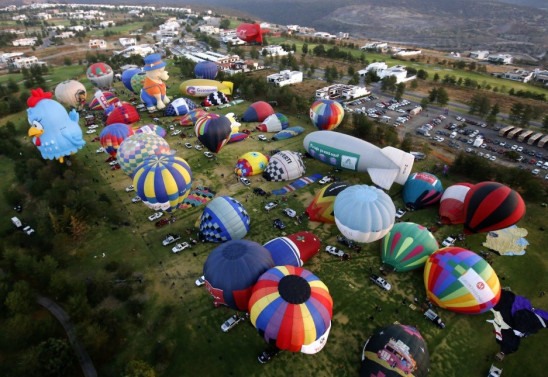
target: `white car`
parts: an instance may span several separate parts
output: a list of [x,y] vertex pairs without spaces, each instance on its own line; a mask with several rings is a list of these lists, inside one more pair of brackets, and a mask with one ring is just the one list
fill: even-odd
[[96,133],[96,129],[90,129],[86,131],[86,134],[91,134]]
[[263,141],[267,141],[267,139],[265,135],[261,134],[259,135],[258,136],[258,140]]
[[97,149],[96,152],[97,153],[101,153],[105,152],[105,151],[104,147],[101,147]]
[[151,221],[151,222],[156,220],[163,216],[163,212],[157,212],[153,214],[148,217],[148,220]]
[[200,145],[195,145],[194,148],[199,151],[202,150],[203,147]]
[[138,196],[134,196],[136,197],[133,197],[131,201],[133,202],[131,203],[137,203],[142,201],[142,199]]
[[450,237],[448,237],[442,241],[442,246],[445,247],[453,246],[456,240],[454,237],[448,236]]
[[187,242],[182,242],[184,243],[179,243],[175,245],[172,249],[173,254],[174,253],[177,253],[184,250],[188,248],[190,248],[190,244]]
[[370,280],[377,285],[382,288],[386,290],[386,291],[390,291],[391,289],[391,284],[389,283],[384,279],[374,274],[371,274],[370,276]]
[[264,208],[267,211],[269,211],[277,206],[278,204],[274,202],[270,202],[266,204]]
[[162,245],[165,246],[167,246],[177,241],[181,238],[180,235],[174,234],[168,234],[162,241]]
[[240,322],[244,320],[245,318],[244,316],[240,317],[236,314],[234,314],[227,320],[222,324],[221,328],[223,332],[227,332],[234,327]]
[[35,230],[29,226],[28,225],[24,227],[23,230],[27,235],[30,235],[35,232]]
[[328,175],[329,176],[325,176],[319,180],[319,184],[325,184],[329,183],[333,181],[333,178],[332,177]]
[[496,160],[496,156],[492,155],[489,159],[491,161],[495,161]]
[[193,147],[192,144],[191,144],[187,142],[183,145],[187,148],[190,149],[194,148]]
[[169,135],[173,136],[176,136],[182,133],[182,130],[176,130],[170,133],[172,134]]
[[538,169],[534,169],[530,172],[534,175],[537,176],[540,172],[540,170]]
[[398,209],[396,212],[395,217],[399,219],[403,217],[406,213],[408,211],[406,211],[402,209]]
[[95,129],[99,127],[98,125],[94,124],[90,125],[89,124],[88,129]]
[[134,191],[134,187],[135,186],[131,185],[125,188],[126,193],[127,192],[131,192]]
[[208,151],[204,151],[204,155],[208,158],[213,158],[214,156],[214,154],[213,153]]
[[248,186],[252,183],[251,182],[248,178],[244,177],[240,177],[240,182],[246,186]]
[[282,212],[289,217],[292,218],[296,217],[296,211],[290,208],[284,208]]
[[334,246],[328,245],[327,247],[326,245],[325,251],[330,254],[342,258],[345,254],[343,250],[339,249]]
[[116,159],[110,162],[109,163],[110,166],[113,166],[119,163],[117,161]]
[[195,285],[199,287],[200,286],[204,285],[205,283],[205,276],[204,275],[200,276],[197,280],[196,278]]

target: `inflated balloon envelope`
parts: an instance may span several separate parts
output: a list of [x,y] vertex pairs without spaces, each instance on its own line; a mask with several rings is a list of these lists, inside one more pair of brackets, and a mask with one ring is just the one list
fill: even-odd
[[305,262],[318,253],[321,246],[321,242],[319,238],[310,232],[303,231],[283,237],[278,237],[271,240],[264,244],[264,247],[270,252],[276,266],[277,265],[289,265],[297,267],[301,267]]
[[370,143],[352,136],[332,131],[317,131],[309,133],[304,139],[303,145],[307,152],[316,159],[335,167],[360,172],[368,172],[373,183],[382,188],[388,190],[394,182],[403,185],[407,180],[411,172],[414,161],[414,155],[389,146],[382,149]]

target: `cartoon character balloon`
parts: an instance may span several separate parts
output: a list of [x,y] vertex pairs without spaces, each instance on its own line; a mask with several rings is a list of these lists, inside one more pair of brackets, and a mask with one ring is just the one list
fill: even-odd
[[224,115],[220,116],[216,114],[210,114],[197,120],[195,124],[195,133],[197,136],[199,141],[210,151],[217,154],[229,140],[232,130],[231,126],[232,122],[229,118]]
[[318,100],[313,103],[310,109],[310,118],[315,127],[321,130],[332,130],[338,127],[342,121],[344,116],[344,110],[342,106],[336,101],[332,100],[328,100],[322,99],[323,100]]
[[170,101],[170,99],[166,94],[166,86],[165,81],[169,80],[169,75],[165,68],[167,64],[162,59],[160,54],[152,54],[144,57],[144,65],[145,77],[143,83],[143,87],[140,92],[141,99],[149,112],[153,112],[157,110],[163,110]]
[[390,196],[383,191],[375,187],[366,185],[354,185],[345,189],[336,196],[334,207],[334,212],[335,222],[338,228],[345,237],[358,242],[373,242],[383,237],[391,230],[395,220],[395,207]]
[[424,272],[424,282],[428,298],[439,307],[463,314],[481,314],[493,308],[497,303],[501,294],[501,285],[495,272],[488,262],[472,251],[457,247],[445,247],[430,255],[426,262]]
[[135,170],[133,182],[136,192],[146,206],[154,210],[160,210],[170,212],[176,210],[178,206],[188,196],[192,182],[192,175],[191,170],[187,162],[183,159],[172,154],[162,154],[160,155],[154,155],[144,160]]
[[400,272],[413,270],[422,267],[425,263],[429,255],[439,249],[438,243],[432,234],[428,229],[421,225],[409,222],[401,222],[394,225],[388,234],[383,239],[381,245],[381,258],[383,263],[391,270]]
[[27,101],[28,108],[27,111],[28,121],[31,126],[28,131],[28,136],[32,138],[33,143],[38,149],[44,159],[56,159],[63,163],[65,157],[75,153],[85,145],[81,128],[78,123],[80,117],[74,108],[68,113],[60,103],[51,99],[53,95],[51,92],[45,92],[40,88],[31,90],[31,95]]
[[58,84],[55,89],[55,98],[60,102],[66,105],[71,106],[77,109],[82,109],[85,104],[87,100],[87,93],[86,89],[83,84],[75,80],[67,80]]
[[106,126],[101,132],[99,136],[100,138],[100,142],[102,146],[108,154],[115,158],[117,154],[118,149],[123,141],[128,137],[134,134],[134,132],[132,128],[126,124],[122,123],[115,123]]
[[100,89],[109,89],[113,83],[114,73],[111,67],[107,64],[102,62],[98,62],[93,64],[89,66],[86,72],[87,77],[94,86]]
[[263,172],[267,165],[269,160],[267,156],[259,152],[247,152],[238,158],[235,169],[235,173],[239,176],[243,176],[245,177],[260,174]]
[[228,196],[222,196],[213,199],[207,204],[200,218],[200,234],[202,239],[211,242],[222,242],[241,239],[246,235],[250,227],[250,218],[247,212],[241,203],[237,200]]
[[326,285],[316,276],[306,269],[287,265],[274,267],[262,274],[253,288],[253,292],[249,300],[249,306],[250,320],[267,343],[274,345],[279,349],[310,354],[315,354],[323,349],[329,335],[333,313],[333,300]]
[[253,287],[261,275],[266,271],[274,266],[272,259],[268,250],[261,245],[253,241],[245,240],[232,240],[224,243],[212,250],[205,261],[203,271],[206,287],[213,298],[215,306],[224,305],[236,310],[243,311],[247,311],[249,300]]

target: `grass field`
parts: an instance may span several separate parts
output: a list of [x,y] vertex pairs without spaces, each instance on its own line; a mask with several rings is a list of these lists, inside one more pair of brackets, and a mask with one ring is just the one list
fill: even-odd
[[[251,228],[246,238],[261,243],[283,234],[272,227],[272,219],[279,216],[287,223],[286,234],[305,229],[314,232],[322,241],[322,250],[305,265],[328,286],[334,301],[334,309],[331,334],[324,349],[316,355],[282,352],[270,364],[260,365],[256,358],[266,345],[248,321],[225,333],[219,327],[233,312],[227,308],[214,308],[206,289],[195,287],[194,280],[201,275],[204,262],[215,244],[202,244],[176,255],[160,243],[167,232],[178,232],[187,237],[186,230],[195,226],[203,209],[199,207],[176,211],[176,223],[158,229],[145,218],[152,212],[141,203],[132,204],[130,200],[134,195],[123,190],[133,182],[120,170],[112,172],[104,161],[107,155],[94,153],[99,144],[90,140],[97,135],[84,135],[88,143],[76,156],[77,163],[94,167],[97,175],[96,190],[106,187],[113,204],[111,210],[125,215],[127,224],[101,223],[90,229],[84,242],[77,244],[67,258],[67,270],[83,279],[101,274],[109,262],[116,261],[129,265],[134,272],[144,277],[143,283],[131,282],[143,307],[137,315],[128,312],[123,303],[112,297],[101,304],[127,320],[120,341],[122,352],[115,357],[115,362],[101,367],[99,375],[118,376],[128,360],[142,359],[155,366],[158,376],[349,376],[358,375],[362,345],[376,328],[396,321],[418,327],[427,342],[431,357],[430,377],[485,376],[498,349],[490,324],[485,322],[491,315],[466,316],[438,309],[447,326],[442,331],[423,317],[422,312],[409,307],[415,297],[425,299],[422,271],[388,275],[394,290],[386,292],[368,282],[368,273],[380,266],[379,242],[365,245],[361,253],[353,252],[350,261],[342,261],[323,252],[324,245],[334,244],[338,231],[335,225],[306,222],[300,225],[282,216],[281,209],[287,206],[302,214],[320,185],[315,183],[298,190],[270,214],[262,210],[266,200],[251,193],[255,186],[269,191],[285,186],[284,182],[266,182],[260,177],[251,177],[252,185],[248,188],[235,181],[232,170],[238,156],[248,151],[268,152],[273,149],[303,150],[302,142],[304,135],[285,141],[264,143],[254,139],[226,145],[220,152],[216,162],[206,159],[201,152],[184,148],[181,144],[188,140],[195,143],[192,128],[186,128],[187,139],[168,136],[167,140],[178,156],[187,160],[193,171],[194,185],[208,185],[220,195],[231,195],[242,203],[251,216]],[[527,203],[527,216],[518,224],[529,231],[527,238],[530,244],[524,256],[509,257],[493,256],[493,265],[504,285],[531,299],[536,307],[548,308],[548,297],[537,298],[538,291],[548,289],[548,277],[544,246],[548,239],[539,226],[546,223],[546,210],[537,203]],[[543,376],[548,362],[540,356],[548,335],[546,331],[524,339],[518,353],[508,356],[500,365],[507,376]],[[407,214],[403,219],[431,227],[437,222],[437,206]],[[341,172],[339,178],[352,183],[371,184],[367,174]],[[317,161],[306,159],[306,175],[329,172],[330,168]],[[13,163],[1,157],[0,172],[4,178],[0,183],[2,190],[10,180]],[[466,243],[471,250],[481,252],[484,233],[467,237]],[[313,130],[310,120],[287,113],[291,126],[302,125],[308,132]],[[433,155],[415,165],[413,171],[430,171],[438,161]],[[445,226],[433,233],[440,242],[448,234],[461,232],[461,226]],[[239,116],[249,106],[249,102],[214,112],[221,113],[233,112]],[[397,206],[402,206],[401,186],[395,185],[389,193]],[[467,178],[451,175],[441,178],[445,187]],[[3,218],[8,218],[13,211],[4,204],[0,209]],[[178,84],[171,80],[170,95],[177,96]],[[150,123],[153,115],[145,114],[138,124]],[[23,114],[18,114],[18,127],[26,127]],[[176,118],[161,118],[164,126],[175,122]],[[251,131],[256,123],[241,125]],[[378,304],[383,312],[374,311]],[[62,77],[60,71],[51,77]]]

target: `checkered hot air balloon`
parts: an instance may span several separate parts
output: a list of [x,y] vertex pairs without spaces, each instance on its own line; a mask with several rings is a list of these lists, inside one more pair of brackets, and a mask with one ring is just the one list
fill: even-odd
[[293,180],[301,177],[305,172],[305,167],[301,157],[296,152],[290,151],[280,151],[271,157],[267,166],[263,173],[264,178],[269,181],[282,181]]
[[174,155],[161,154],[151,156],[146,159],[136,168],[133,180],[133,184],[137,194],[145,205],[154,210],[160,210],[170,212],[174,211],[177,207],[188,196],[192,181],[192,175],[191,170],[187,162],[183,159]]
[[250,218],[247,212],[241,203],[237,200],[228,196],[221,196],[210,201],[205,208],[200,219],[200,232],[202,239],[211,242],[223,242],[231,240],[236,240],[244,238],[250,227]]
[[190,111],[196,109],[196,104],[188,98],[178,98],[173,100],[165,107],[164,112],[164,116],[181,116],[185,115]]
[[154,134],[141,133],[139,134],[135,134],[125,139],[120,145],[117,155],[117,160],[122,170],[132,178],[135,170],[146,158],[154,155],[169,154],[171,150],[167,142],[162,138]]

